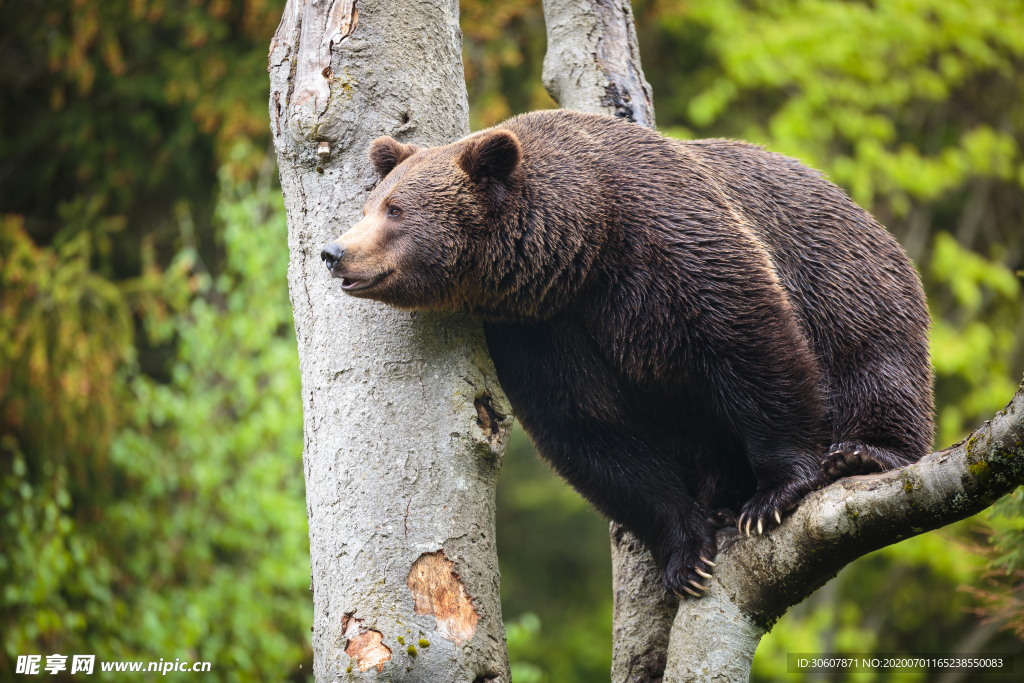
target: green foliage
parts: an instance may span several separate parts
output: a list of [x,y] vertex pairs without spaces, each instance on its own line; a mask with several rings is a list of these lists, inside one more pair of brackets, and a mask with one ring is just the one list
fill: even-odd
[[82,234],[55,249],[39,249],[26,234],[21,216],[9,215],[0,220],[0,369],[0,415],[5,433],[16,437],[26,448],[54,450],[62,466],[101,452],[109,441],[114,422],[115,387],[112,376],[120,364],[129,357],[131,346],[131,326],[129,312],[116,286],[90,270],[91,242],[88,234]]
[[[12,435],[4,435],[1,501],[4,509],[2,583],[5,670],[17,654],[94,653],[101,659],[155,660],[174,656],[212,662],[216,680],[276,680],[293,673],[309,655],[304,628],[310,621],[308,546],[301,478],[302,421],[296,349],[285,282],[287,251],[280,248],[286,233],[280,198],[231,184],[227,176],[217,214],[227,256],[223,273],[215,278],[204,273],[195,253],[185,249],[170,271],[196,274],[178,285],[191,285],[197,294],[183,310],[166,316],[154,309],[147,316],[153,334],[176,336],[178,352],[168,385],[131,372],[125,361],[125,330],[119,336],[121,355],[100,368],[76,368],[125,391],[120,425],[110,440],[81,462],[105,465],[84,487],[51,444],[32,444],[31,459]],[[67,328],[51,340],[50,359],[74,353],[81,338],[104,344],[104,335],[76,335],[75,311],[91,298],[87,286],[65,297],[58,281],[51,289],[49,315]],[[87,283],[89,275],[70,248],[64,254],[68,271]],[[127,306],[102,278],[108,303],[125,319]],[[77,407],[75,393],[55,397],[55,415]],[[21,261],[31,264],[23,233],[12,231]],[[37,262],[57,267],[57,260],[36,249]],[[5,246],[3,274],[17,274]],[[33,330],[32,316],[10,330]],[[94,363],[105,356],[88,349],[82,356]],[[64,373],[74,388],[82,384],[77,375]],[[3,367],[32,367],[28,362]]]
[[607,679],[611,661],[611,616],[612,608],[610,550],[608,526],[579,495],[538,459],[526,434],[517,425],[505,457],[498,486],[497,536],[501,577],[502,607],[514,680],[578,683]]
[[515,620],[509,620],[505,622],[506,641],[510,658],[512,678],[519,683],[545,683],[549,679],[545,671],[535,664],[530,663],[530,659],[534,659],[540,644],[541,621],[537,615],[531,612],[525,612]]
[[117,424],[119,389],[114,373],[131,355],[131,328],[128,308],[114,285],[89,270],[90,242],[87,233],[65,243],[59,250],[37,248],[25,233],[20,217],[8,216],[0,221],[0,480],[0,618],[2,637],[0,671],[7,670],[11,656],[29,644],[52,639],[55,633],[83,628],[87,606],[95,596],[109,567],[93,564],[94,543],[75,534],[75,521],[102,512],[103,497],[93,493],[110,475],[108,448]]
[[[130,494],[107,506],[107,528],[117,535],[119,545],[134,550],[120,562],[123,571],[136,579],[132,599],[135,628],[117,634],[124,652],[150,656],[195,652],[195,658],[213,662],[223,680],[279,680],[307,656],[303,626],[310,624],[308,544],[303,501],[301,409],[297,356],[286,285],[287,251],[280,248],[286,234],[283,206],[270,192],[233,187],[225,175],[217,215],[226,252],[225,272],[214,278],[204,274],[196,277],[199,296],[183,313],[155,326],[157,333],[177,335],[178,357],[167,385],[140,375],[131,384],[136,402],[129,427],[120,432],[110,455],[132,485]],[[188,262],[197,256],[186,249],[180,257]]]
[[[177,251],[176,232],[168,221],[174,203],[183,198],[202,208],[203,230],[209,231],[219,166],[229,163],[234,175],[245,177],[256,171],[268,141],[266,49],[285,1],[281,0],[30,0],[0,3],[0,202],[0,211],[24,214],[28,231],[38,243],[70,238],[84,230],[94,233],[94,263],[108,277],[125,278],[141,271],[140,244],[149,235],[164,263]],[[205,246],[207,259],[214,255],[212,239]],[[246,153],[231,157],[241,144]]]
[[308,655],[307,545],[300,478],[301,418],[294,342],[283,275],[285,233],[280,202],[233,184],[259,169],[268,142],[265,55],[284,0],[35,0],[0,4],[0,184],[2,283],[0,351],[0,678],[18,653],[95,652],[101,658],[186,656],[214,661],[215,678],[281,679]]
[[935,200],[961,187],[969,179],[983,178],[1018,183],[1024,181],[1019,157],[1024,110],[1014,98],[1023,84],[1020,67],[1024,51],[1024,5],[1018,0],[991,0],[981,3],[965,0],[884,0],[874,3],[798,0],[749,2],[710,0],[685,3],[651,3],[677,22],[693,22],[707,31],[703,48],[715,58],[698,76],[702,88],[684,104],[658,112],[702,131],[718,123],[722,132],[771,144],[772,148],[823,168],[861,204],[871,209],[881,204],[896,217],[906,216],[913,201]]
[[997,260],[989,260],[960,246],[950,234],[942,232],[936,236],[926,280],[930,286],[933,323],[931,334],[932,357],[936,375],[936,390],[938,397],[937,444],[948,445],[959,439],[1006,404],[1015,391],[1019,380],[1014,367],[1024,335],[1024,289],[1021,281],[1012,271]]
[[464,35],[463,60],[470,103],[470,123],[473,130],[492,126],[514,114],[557,106],[544,89],[539,77],[546,47],[546,36],[541,0],[463,0],[460,4],[460,20]]

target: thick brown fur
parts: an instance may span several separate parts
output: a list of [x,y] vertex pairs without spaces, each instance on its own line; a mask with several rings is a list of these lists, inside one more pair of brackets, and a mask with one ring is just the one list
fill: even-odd
[[745,532],[772,526],[810,491],[840,476],[897,467],[918,460],[931,447],[933,427],[927,310],[917,276],[896,241],[838,188],[801,163],[748,144],[726,140],[676,141],[620,119],[562,111],[548,111],[524,115],[445,147],[421,150],[384,137],[373,144],[370,157],[383,179],[367,200],[364,219],[324,250],[324,259],[349,293],[406,308],[467,310],[484,318],[487,339],[503,388],[541,455],[603,513],[632,530],[659,558],[667,589],[697,593],[717,550],[709,517],[737,514]]

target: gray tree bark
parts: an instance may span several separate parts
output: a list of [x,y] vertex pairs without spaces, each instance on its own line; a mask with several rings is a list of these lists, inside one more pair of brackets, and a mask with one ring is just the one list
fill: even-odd
[[[662,589],[659,572],[650,554],[626,530],[611,524],[614,602],[612,683],[713,681],[717,683],[747,681],[759,639],[790,607],[802,601],[852,561],[882,547],[973,515],[1024,482],[1024,384],[1006,409],[965,441],[908,467],[886,473],[842,480],[807,497],[781,527],[760,537],[746,538],[731,529],[718,531],[719,553],[710,591],[700,599],[676,600]],[[544,0],[548,39],[543,78],[550,95],[563,107],[617,116],[654,128],[651,89],[643,77],[631,8],[626,0]]]
[[543,66],[543,82],[548,93],[563,108],[615,116],[653,128],[655,124],[651,87],[643,75],[631,4],[626,0],[545,0],[543,4],[547,35],[547,51]]
[[418,315],[347,297],[321,264],[320,249],[358,220],[366,196],[377,180],[365,154],[371,139],[384,134],[424,146],[445,145],[468,134],[468,107],[462,66],[458,0],[289,0],[270,48],[270,114],[287,214],[291,260],[288,277],[300,358],[305,430],[304,460],[312,569],[314,675],[319,683],[356,680],[425,681],[510,681],[501,617],[494,523],[495,482],[511,427],[510,408],[496,380],[479,322],[460,315]]

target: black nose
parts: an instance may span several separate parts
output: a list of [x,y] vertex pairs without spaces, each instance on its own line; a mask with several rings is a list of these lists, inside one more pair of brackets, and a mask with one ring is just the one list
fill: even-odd
[[335,265],[341,260],[345,253],[345,250],[336,242],[332,242],[325,246],[321,253],[321,257],[333,275]]

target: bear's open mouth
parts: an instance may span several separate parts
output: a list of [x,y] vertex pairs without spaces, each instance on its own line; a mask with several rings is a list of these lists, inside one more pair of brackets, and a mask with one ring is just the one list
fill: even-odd
[[375,276],[368,278],[358,278],[342,277],[341,285],[343,290],[347,292],[353,292],[366,290],[380,283],[392,271],[386,271]]

